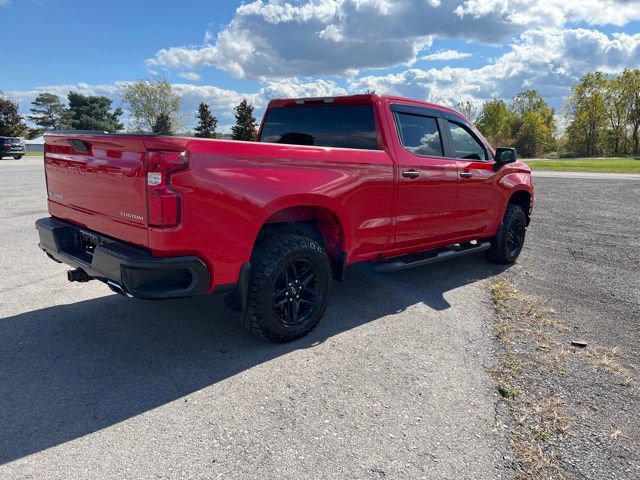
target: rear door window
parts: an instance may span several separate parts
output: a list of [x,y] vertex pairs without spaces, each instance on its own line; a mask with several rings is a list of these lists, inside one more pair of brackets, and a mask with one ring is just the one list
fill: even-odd
[[437,121],[435,118],[431,117],[399,112],[396,115],[396,120],[401,142],[405,149],[416,155],[423,156],[443,156],[443,147]]
[[261,142],[290,144],[374,150],[379,150],[374,118],[373,105],[320,105],[296,107],[268,109],[260,138]]

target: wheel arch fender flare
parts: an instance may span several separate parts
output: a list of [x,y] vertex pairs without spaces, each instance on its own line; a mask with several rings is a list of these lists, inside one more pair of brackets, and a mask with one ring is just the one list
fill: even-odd
[[523,208],[526,218],[528,227],[530,222],[530,218],[533,206],[533,193],[531,189],[524,186],[519,187],[512,190],[509,194],[508,200],[505,206],[503,216],[507,209],[509,204],[514,204],[519,205]]
[[342,205],[334,199],[323,195],[311,194],[297,194],[279,198],[272,201],[263,207],[255,220],[255,227],[253,232],[252,245],[254,249],[258,235],[265,224],[278,213],[289,209],[306,208],[316,208],[323,209],[332,213],[336,220],[340,231],[342,243],[341,249],[346,252],[350,251],[352,240],[352,226],[347,213]]

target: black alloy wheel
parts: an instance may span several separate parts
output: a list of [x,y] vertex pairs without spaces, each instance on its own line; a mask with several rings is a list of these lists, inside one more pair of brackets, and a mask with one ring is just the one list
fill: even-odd
[[526,226],[523,217],[517,216],[512,221],[506,234],[506,243],[509,250],[510,254],[514,258],[518,256],[524,244]]
[[315,314],[322,303],[323,296],[318,290],[319,271],[317,265],[306,259],[296,259],[285,265],[277,277],[273,294],[273,305],[275,313],[286,325],[293,326],[303,323]]
[[314,328],[323,316],[327,306],[331,287],[332,271],[330,260],[322,245],[314,239],[300,235],[287,233],[274,235],[266,238],[257,246],[251,258],[251,274],[247,295],[247,308],[241,318],[243,324],[252,334],[277,342],[288,342],[304,336]]
[[527,223],[527,218],[523,209],[520,205],[514,204],[509,204],[499,230],[498,235],[491,240],[491,247],[486,253],[487,258],[493,262],[501,264],[510,264],[516,261],[523,248],[525,240]]

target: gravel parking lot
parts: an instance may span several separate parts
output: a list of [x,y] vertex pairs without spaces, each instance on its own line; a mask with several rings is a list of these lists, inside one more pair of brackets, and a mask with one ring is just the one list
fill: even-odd
[[[66,267],[52,262],[38,249],[34,221],[46,214],[42,160],[0,161],[0,266],[4,272],[0,286],[0,478],[406,478],[479,479],[512,478],[510,450],[504,430],[497,428],[497,388],[485,369],[495,363],[494,314],[488,286],[506,273],[477,256],[393,274],[376,274],[367,264],[351,268],[345,281],[335,286],[327,316],[310,336],[288,345],[273,345],[250,337],[217,297],[158,302],[121,298],[99,283],[71,284],[65,280]],[[540,202],[534,222],[546,222],[563,202],[581,203],[580,189],[566,189],[566,182],[584,182],[595,196],[602,189],[628,189],[623,202],[633,202],[633,187],[624,180],[538,178],[537,184],[548,199]],[[512,274],[524,276],[539,254],[545,254],[545,265],[566,262],[565,228],[590,228],[593,242],[598,242],[598,218],[582,226],[564,222],[553,231],[539,225],[531,230],[522,265]],[[552,295],[569,285],[557,302],[576,306],[573,313],[589,306],[579,300],[593,294],[588,282],[578,282],[566,271],[567,267],[532,274],[539,282],[530,286]],[[607,248],[615,258],[605,283],[613,289],[624,288],[624,279],[616,277],[616,245],[637,245],[636,237],[621,233],[608,239]],[[633,291],[616,315],[616,319],[638,307],[638,290]],[[580,241],[571,255],[588,255],[589,245]],[[608,328],[605,318],[592,326],[595,335]],[[619,333],[625,348],[634,348],[630,335]],[[603,299],[605,305],[620,297],[616,295]]]
[[[553,309],[551,317],[560,322],[564,331],[556,337],[560,344],[555,349],[551,340],[545,356],[558,356],[551,371],[537,374],[544,387],[534,385],[532,395],[544,392],[559,399],[562,413],[567,419],[568,429],[557,446],[558,463],[570,479],[640,479],[640,354],[638,328],[640,317],[640,175],[549,173],[535,176],[537,205],[534,221],[528,231],[526,247],[517,264],[500,276],[515,283],[522,294],[535,296],[542,307]],[[584,341],[588,346],[582,350],[570,347],[570,340]],[[520,354],[529,354],[540,347],[535,346]]]

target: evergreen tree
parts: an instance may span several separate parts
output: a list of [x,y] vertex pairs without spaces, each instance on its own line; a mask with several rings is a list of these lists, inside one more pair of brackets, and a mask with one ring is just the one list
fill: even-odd
[[27,128],[23,121],[23,119],[18,113],[18,104],[9,99],[2,97],[0,91],[0,136],[17,137],[23,135]]
[[247,99],[244,99],[239,105],[235,107],[236,113],[235,115],[236,119],[236,125],[232,127],[232,137],[234,140],[255,141],[257,133],[256,120],[253,114],[254,107],[247,103]]
[[104,96],[86,96],[76,92],[70,92],[68,96],[69,104],[69,109],[68,109],[71,126],[75,129],[82,130],[95,130],[106,131],[110,133],[114,133],[123,128],[123,124],[118,121],[123,112],[120,108],[116,108],[113,112],[111,110],[112,100]]
[[33,102],[31,110],[32,114],[27,118],[37,125],[43,130],[55,130],[65,128],[69,126],[69,117],[64,106],[57,95],[45,92],[39,94]]
[[201,138],[215,138],[216,134],[217,118],[213,116],[208,105],[202,102],[199,106],[198,115],[199,123],[195,130],[196,131],[195,136]]
[[157,118],[153,126],[153,133],[157,135],[164,135],[168,136],[173,135],[171,123],[171,118],[169,114],[165,113],[160,113]]

